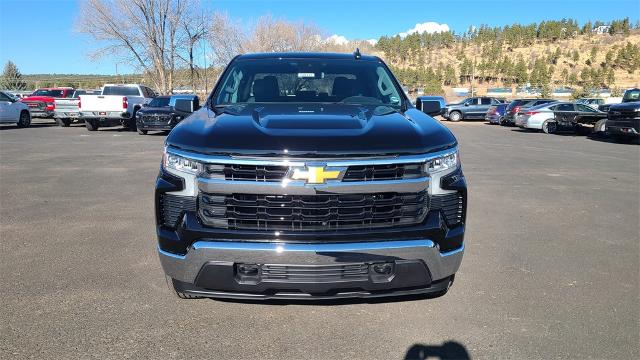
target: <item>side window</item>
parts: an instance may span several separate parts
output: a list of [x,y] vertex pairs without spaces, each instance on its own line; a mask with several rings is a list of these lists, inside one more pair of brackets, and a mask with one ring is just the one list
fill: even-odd
[[596,111],[592,108],[583,104],[577,104],[578,111],[585,112],[594,112]]
[[572,104],[559,104],[555,109],[555,111],[574,111],[574,108]]
[[481,98],[481,105],[491,105],[492,101],[492,99],[490,98]]
[[477,98],[470,98],[465,101],[465,104],[470,105],[468,106],[475,105],[477,104]]

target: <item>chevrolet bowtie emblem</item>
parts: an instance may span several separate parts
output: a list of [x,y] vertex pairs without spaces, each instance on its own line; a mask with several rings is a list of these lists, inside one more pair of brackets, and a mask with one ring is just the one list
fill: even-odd
[[328,180],[332,180],[339,179],[342,172],[340,169],[332,170],[328,170],[322,166],[307,166],[306,170],[298,168],[293,169],[293,174],[291,175],[291,179],[296,180],[306,180],[306,183],[311,184],[324,184]]

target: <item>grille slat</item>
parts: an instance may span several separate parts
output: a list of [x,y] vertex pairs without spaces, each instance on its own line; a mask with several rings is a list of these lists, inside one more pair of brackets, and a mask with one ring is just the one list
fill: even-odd
[[451,193],[453,194],[439,195],[435,195],[431,197],[431,209],[440,209],[444,215],[446,221],[448,225],[455,225],[460,223],[462,219],[464,207],[463,201],[464,201],[463,197],[461,193]]
[[320,282],[325,281],[354,280],[368,280],[369,267],[368,264],[354,264],[318,266],[275,265],[266,264],[261,266],[261,276],[262,280],[280,280],[299,281],[303,282],[307,281]]
[[294,195],[282,196],[277,195],[231,194],[225,196],[205,194],[199,195],[199,214],[203,223],[210,226],[218,226],[226,222],[227,228],[240,229],[314,231],[402,226],[420,223],[428,211],[429,199],[425,191],[406,194],[390,193],[298,196]]
[[196,211],[196,200],[194,197],[171,195],[173,194],[162,194],[160,197],[160,209],[161,211],[163,224],[170,227],[175,227],[181,215],[186,211]]

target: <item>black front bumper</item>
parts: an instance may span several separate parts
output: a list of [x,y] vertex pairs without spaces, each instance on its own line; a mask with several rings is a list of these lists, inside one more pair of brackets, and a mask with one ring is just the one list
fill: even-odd
[[[413,226],[332,231],[312,231],[302,232],[284,231],[276,233],[258,230],[216,228],[204,226],[197,216],[197,204],[191,204],[174,217],[176,221],[167,225],[168,214],[163,211],[163,195],[185,188],[183,180],[161,170],[156,185],[156,213],[159,256],[165,272],[172,280],[177,290],[189,295],[205,297],[264,300],[273,299],[307,299],[364,298],[424,294],[438,294],[446,292],[455,273],[460,265],[463,253],[466,211],[466,183],[461,170],[441,178],[441,188],[455,191],[463,198],[463,210],[459,222],[452,223],[445,210],[435,208],[428,212],[423,222]],[[389,272],[379,273],[376,268],[382,266],[391,267]],[[242,269],[248,267],[253,270],[245,274]]]
[[606,130],[609,134],[616,135],[632,137],[636,138],[640,137],[640,118],[630,118],[626,119],[615,119],[617,120],[608,119],[605,124]]

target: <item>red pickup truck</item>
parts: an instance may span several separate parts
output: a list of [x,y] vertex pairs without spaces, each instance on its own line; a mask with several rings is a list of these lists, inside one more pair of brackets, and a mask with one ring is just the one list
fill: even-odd
[[70,87],[57,87],[55,88],[44,88],[38,89],[31,95],[20,100],[28,106],[32,117],[42,117],[49,118],[54,116],[55,102],[54,102],[56,98],[68,98],[73,95],[74,89]]

